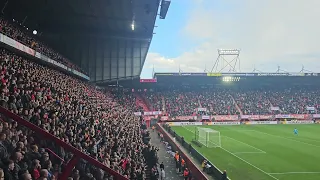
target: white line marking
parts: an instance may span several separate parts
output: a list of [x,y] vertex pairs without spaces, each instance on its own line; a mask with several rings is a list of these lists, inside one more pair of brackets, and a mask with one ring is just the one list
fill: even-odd
[[[269,174],[263,170],[256,166],[245,160],[233,153],[221,147],[220,147],[221,149],[236,157],[246,163],[260,171],[265,174],[269,176],[274,179],[279,180],[279,179],[275,177],[270,174]],[[185,127],[182,127],[189,131],[193,133],[194,135],[194,132],[190,130]]]
[[230,137],[224,135],[221,137],[225,137],[233,140],[246,145],[255,149],[263,153],[267,153],[266,152],[260,149],[248,144],[243,142]]
[[267,173],[269,174],[273,174],[277,175],[277,174],[281,175],[282,174],[320,174],[320,172],[284,172],[280,173]]
[[306,143],[307,142],[300,141],[293,139],[280,136],[267,133],[259,131],[253,130],[253,131],[264,134],[271,136],[272,136],[285,139],[297,142],[311,146],[318,147],[320,147],[320,146],[312,144]]
[[[298,136],[299,141],[300,140],[304,140],[316,142],[320,142],[320,140],[312,139],[305,137]],[[222,130],[219,132],[229,131],[246,132],[247,131],[249,132],[252,131],[250,132],[254,131],[259,132],[261,131],[253,130]],[[282,137],[284,138],[293,139],[293,137]]]
[[233,154],[264,154],[267,152],[233,152]]

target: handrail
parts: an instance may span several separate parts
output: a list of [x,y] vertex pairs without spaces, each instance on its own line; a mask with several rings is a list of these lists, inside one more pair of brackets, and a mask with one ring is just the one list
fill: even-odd
[[49,148],[45,148],[45,150],[49,151],[52,155],[59,159],[60,161],[65,162],[64,159],[63,159],[55,153],[50,149]]
[[[73,168],[77,161],[81,158],[87,161],[92,164],[98,168],[99,168],[114,176],[116,180],[128,180],[127,178],[108,167],[104,165],[98,161],[87,155],[82,152],[74,147],[64,142],[51,134],[47,132],[35,125],[27,121],[15,114],[0,106],[0,113],[12,119],[18,123],[19,124],[24,126],[28,128],[36,133],[40,134],[44,137],[49,139],[53,141],[58,145],[63,147],[66,150],[74,154],[73,158],[68,164],[65,171],[62,173],[61,177],[66,177],[66,180],[69,175],[70,175]],[[70,162],[70,167],[69,165]]]

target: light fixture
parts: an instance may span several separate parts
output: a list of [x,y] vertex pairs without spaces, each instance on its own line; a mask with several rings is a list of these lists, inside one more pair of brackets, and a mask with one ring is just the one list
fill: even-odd
[[134,31],[135,27],[134,20],[131,25],[132,31]]
[[36,29],[35,31],[34,29],[33,34],[36,35],[37,33]]

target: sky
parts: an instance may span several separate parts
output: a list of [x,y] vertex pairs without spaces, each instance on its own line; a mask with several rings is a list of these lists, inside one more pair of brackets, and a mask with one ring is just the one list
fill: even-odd
[[[218,58],[218,49],[241,49],[240,53],[237,68],[236,72],[251,72],[255,69],[264,72],[276,72],[279,65],[281,71],[294,72],[299,72],[304,65],[305,71],[320,72],[320,15],[319,10],[320,4],[320,0],[269,0],[265,1],[257,0],[171,0],[171,4],[165,20],[157,19],[156,24],[155,33],[141,74],[141,78],[152,78],[153,66],[155,72],[179,72],[179,67],[182,72],[199,72],[210,71]],[[228,72],[230,69],[225,61],[232,61],[236,56],[222,56],[219,61],[219,66],[215,70]],[[227,66],[223,71],[222,66]]]

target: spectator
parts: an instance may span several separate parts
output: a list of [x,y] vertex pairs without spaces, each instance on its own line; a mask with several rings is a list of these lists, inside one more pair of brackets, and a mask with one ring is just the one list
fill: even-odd
[[40,178],[40,172],[41,168],[40,161],[36,159],[34,159],[32,165],[32,169],[33,170],[29,171],[33,173],[31,174],[33,179],[37,179]]
[[160,180],[164,180],[166,176],[165,177],[165,173],[164,169],[160,169]]
[[228,178],[227,179],[227,174],[226,170],[224,170],[222,176],[222,180],[227,180]]

